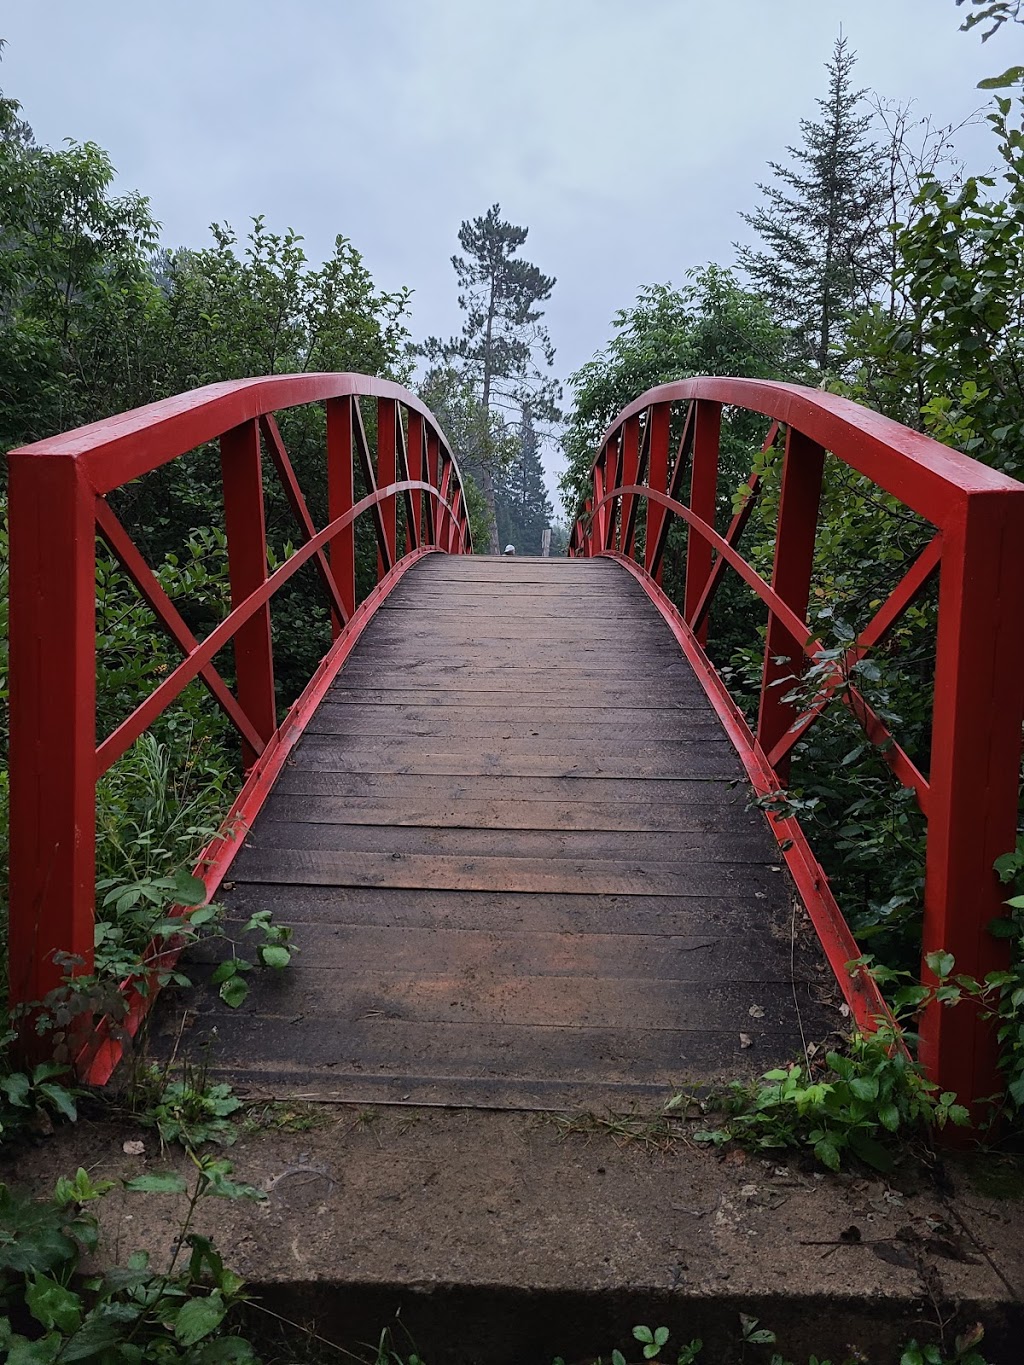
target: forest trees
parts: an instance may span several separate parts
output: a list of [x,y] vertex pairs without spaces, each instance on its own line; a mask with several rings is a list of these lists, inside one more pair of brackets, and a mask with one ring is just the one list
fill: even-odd
[[500,552],[496,508],[496,487],[502,464],[502,440],[506,427],[528,407],[535,422],[557,420],[560,388],[551,374],[555,354],[538,306],[549,298],[556,281],[516,254],[527,239],[528,229],[502,220],[500,205],[495,203],[483,216],[462,222],[458,240],[465,255],[451,257],[459,288],[459,304],[465,315],[462,333],[446,343],[431,337],[422,350],[433,366],[459,370],[468,382],[482,409],[476,446],[461,453],[471,473],[478,476],[489,513],[488,539],[490,554]]
[[798,359],[825,373],[842,338],[847,315],[870,302],[885,268],[885,243],[879,231],[879,217],[887,196],[884,156],[870,135],[871,114],[861,109],[865,92],[852,89],[851,78],[856,56],[840,36],[829,64],[829,97],[817,100],[822,114],[821,121],[801,120],[802,145],[787,148],[796,165],[792,168],[771,161],[776,183],[758,186],[766,200],[755,212],[741,215],[763,240],[762,249],[739,247],[738,262],[781,319],[793,330]]
[[517,435],[518,448],[510,463],[502,468],[498,477],[499,496],[496,500],[499,543],[512,543],[519,553],[534,555],[542,553],[543,530],[551,526],[554,514],[545,484],[539,439],[530,405],[524,405]]
[[0,451],[149,400],[152,361],[143,340],[160,297],[147,264],[159,230],[143,195],[110,195],[114,171],[107,154],[94,144],[69,142],[59,150],[37,145],[17,103],[0,93],[0,188],[4,210],[0,238]]
[[[712,265],[687,274],[688,283],[680,288],[660,284],[643,288],[632,306],[617,313],[611,322],[616,333],[603,349],[570,378],[576,399],[563,436],[563,448],[569,464],[560,484],[567,508],[572,516],[588,482],[590,466],[602,433],[622,408],[647,389],[664,382],[703,374],[736,375],[764,378],[786,378],[787,331],[776,321],[765,299],[741,286],[732,272]],[[727,448],[731,429],[727,422],[725,443]]]

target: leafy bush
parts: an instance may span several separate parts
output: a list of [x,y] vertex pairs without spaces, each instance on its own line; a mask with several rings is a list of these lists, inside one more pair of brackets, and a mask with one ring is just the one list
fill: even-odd
[[113,1181],[94,1182],[82,1168],[73,1179],[60,1179],[50,1200],[27,1198],[0,1184],[0,1345],[11,1365],[48,1365],[52,1362],[186,1362],[190,1365],[212,1365],[216,1362],[257,1362],[251,1343],[235,1333],[232,1321],[245,1297],[243,1280],[226,1267],[211,1240],[189,1231],[197,1205],[203,1198],[258,1199],[265,1197],[252,1187],[232,1181],[230,1164],[210,1158],[196,1158],[197,1177],[191,1193],[179,1175],[145,1175],[123,1183],[126,1190],[143,1194],[189,1194],[178,1240],[165,1270],[152,1268],[147,1252],[138,1252],[100,1274],[79,1274],[82,1252],[95,1253],[99,1247],[99,1224],[88,1208],[113,1188]]

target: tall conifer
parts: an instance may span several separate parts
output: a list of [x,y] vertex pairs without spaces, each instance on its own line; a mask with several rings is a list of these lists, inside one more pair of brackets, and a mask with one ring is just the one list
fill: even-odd
[[[432,337],[422,349],[434,364],[456,363],[472,384],[483,409],[485,428],[493,434],[529,406],[537,420],[556,420],[560,389],[549,373],[554,361],[554,350],[541,319],[544,311],[537,306],[549,298],[556,280],[515,255],[528,237],[528,229],[501,220],[499,203],[493,205],[484,216],[462,222],[458,240],[465,255],[451,257],[459,288],[459,305],[466,316],[460,336],[444,344]],[[500,460],[483,456],[477,470],[490,517],[490,553],[499,553],[494,482],[500,470]],[[503,443],[492,439],[491,451],[499,451]]]
[[775,183],[758,185],[765,199],[755,212],[742,215],[763,240],[763,249],[739,248],[738,260],[754,285],[769,299],[781,320],[793,329],[800,355],[822,372],[828,368],[830,355],[842,342],[846,315],[870,302],[885,273],[882,211],[886,193],[884,153],[870,136],[871,113],[860,112],[865,92],[851,88],[851,74],[857,58],[840,35],[828,66],[829,97],[817,100],[822,116],[819,121],[801,120],[802,144],[786,148],[795,162],[793,168],[770,161]]
[[523,410],[518,433],[518,448],[514,459],[502,472],[497,490],[496,507],[500,542],[513,543],[521,554],[540,555],[543,530],[552,524],[554,517],[552,505],[546,488],[540,452],[540,444],[531,409],[528,404]]

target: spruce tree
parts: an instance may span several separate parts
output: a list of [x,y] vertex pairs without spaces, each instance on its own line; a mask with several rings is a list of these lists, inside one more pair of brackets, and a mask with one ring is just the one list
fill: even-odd
[[466,317],[460,336],[445,343],[431,337],[422,349],[433,365],[456,364],[472,385],[482,407],[485,428],[492,436],[477,465],[468,451],[470,467],[475,468],[488,506],[490,553],[499,553],[494,480],[500,475],[501,462],[494,454],[502,448],[501,431],[528,405],[540,421],[557,420],[560,389],[550,373],[555,355],[538,306],[549,298],[556,280],[515,255],[526,240],[529,230],[502,220],[498,203],[480,217],[462,222],[458,240],[465,255],[451,257],[459,288],[459,305]]
[[531,409],[528,404],[523,410],[518,433],[518,448],[514,459],[503,471],[496,488],[496,510],[500,543],[512,543],[521,554],[540,555],[544,529],[552,524],[554,517],[552,505],[545,485],[539,439]]
[[860,113],[865,91],[851,88],[851,74],[857,58],[840,35],[828,66],[829,97],[817,101],[822,114],[820,121],[801,120],[802,145],[787,148],[796,165],[792,168],[770,161],[776,183],[758,186],[766,200],[754,213],[741,215],[762,238],[764,249],[738,248],[739,264],[793,332],[800,356],[821,371],[828,369],[830,355],[842,342],[847,315],[870,302],[885,273],[882,212],[886,194],[884,153],[870,136],[871,113]]

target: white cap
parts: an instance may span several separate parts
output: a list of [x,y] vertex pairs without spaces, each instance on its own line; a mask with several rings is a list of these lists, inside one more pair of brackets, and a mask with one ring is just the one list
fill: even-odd
[[515,548],[513,544],[509,544],[505,546],[504,554],[508,555],[510,554],[515,555]]

